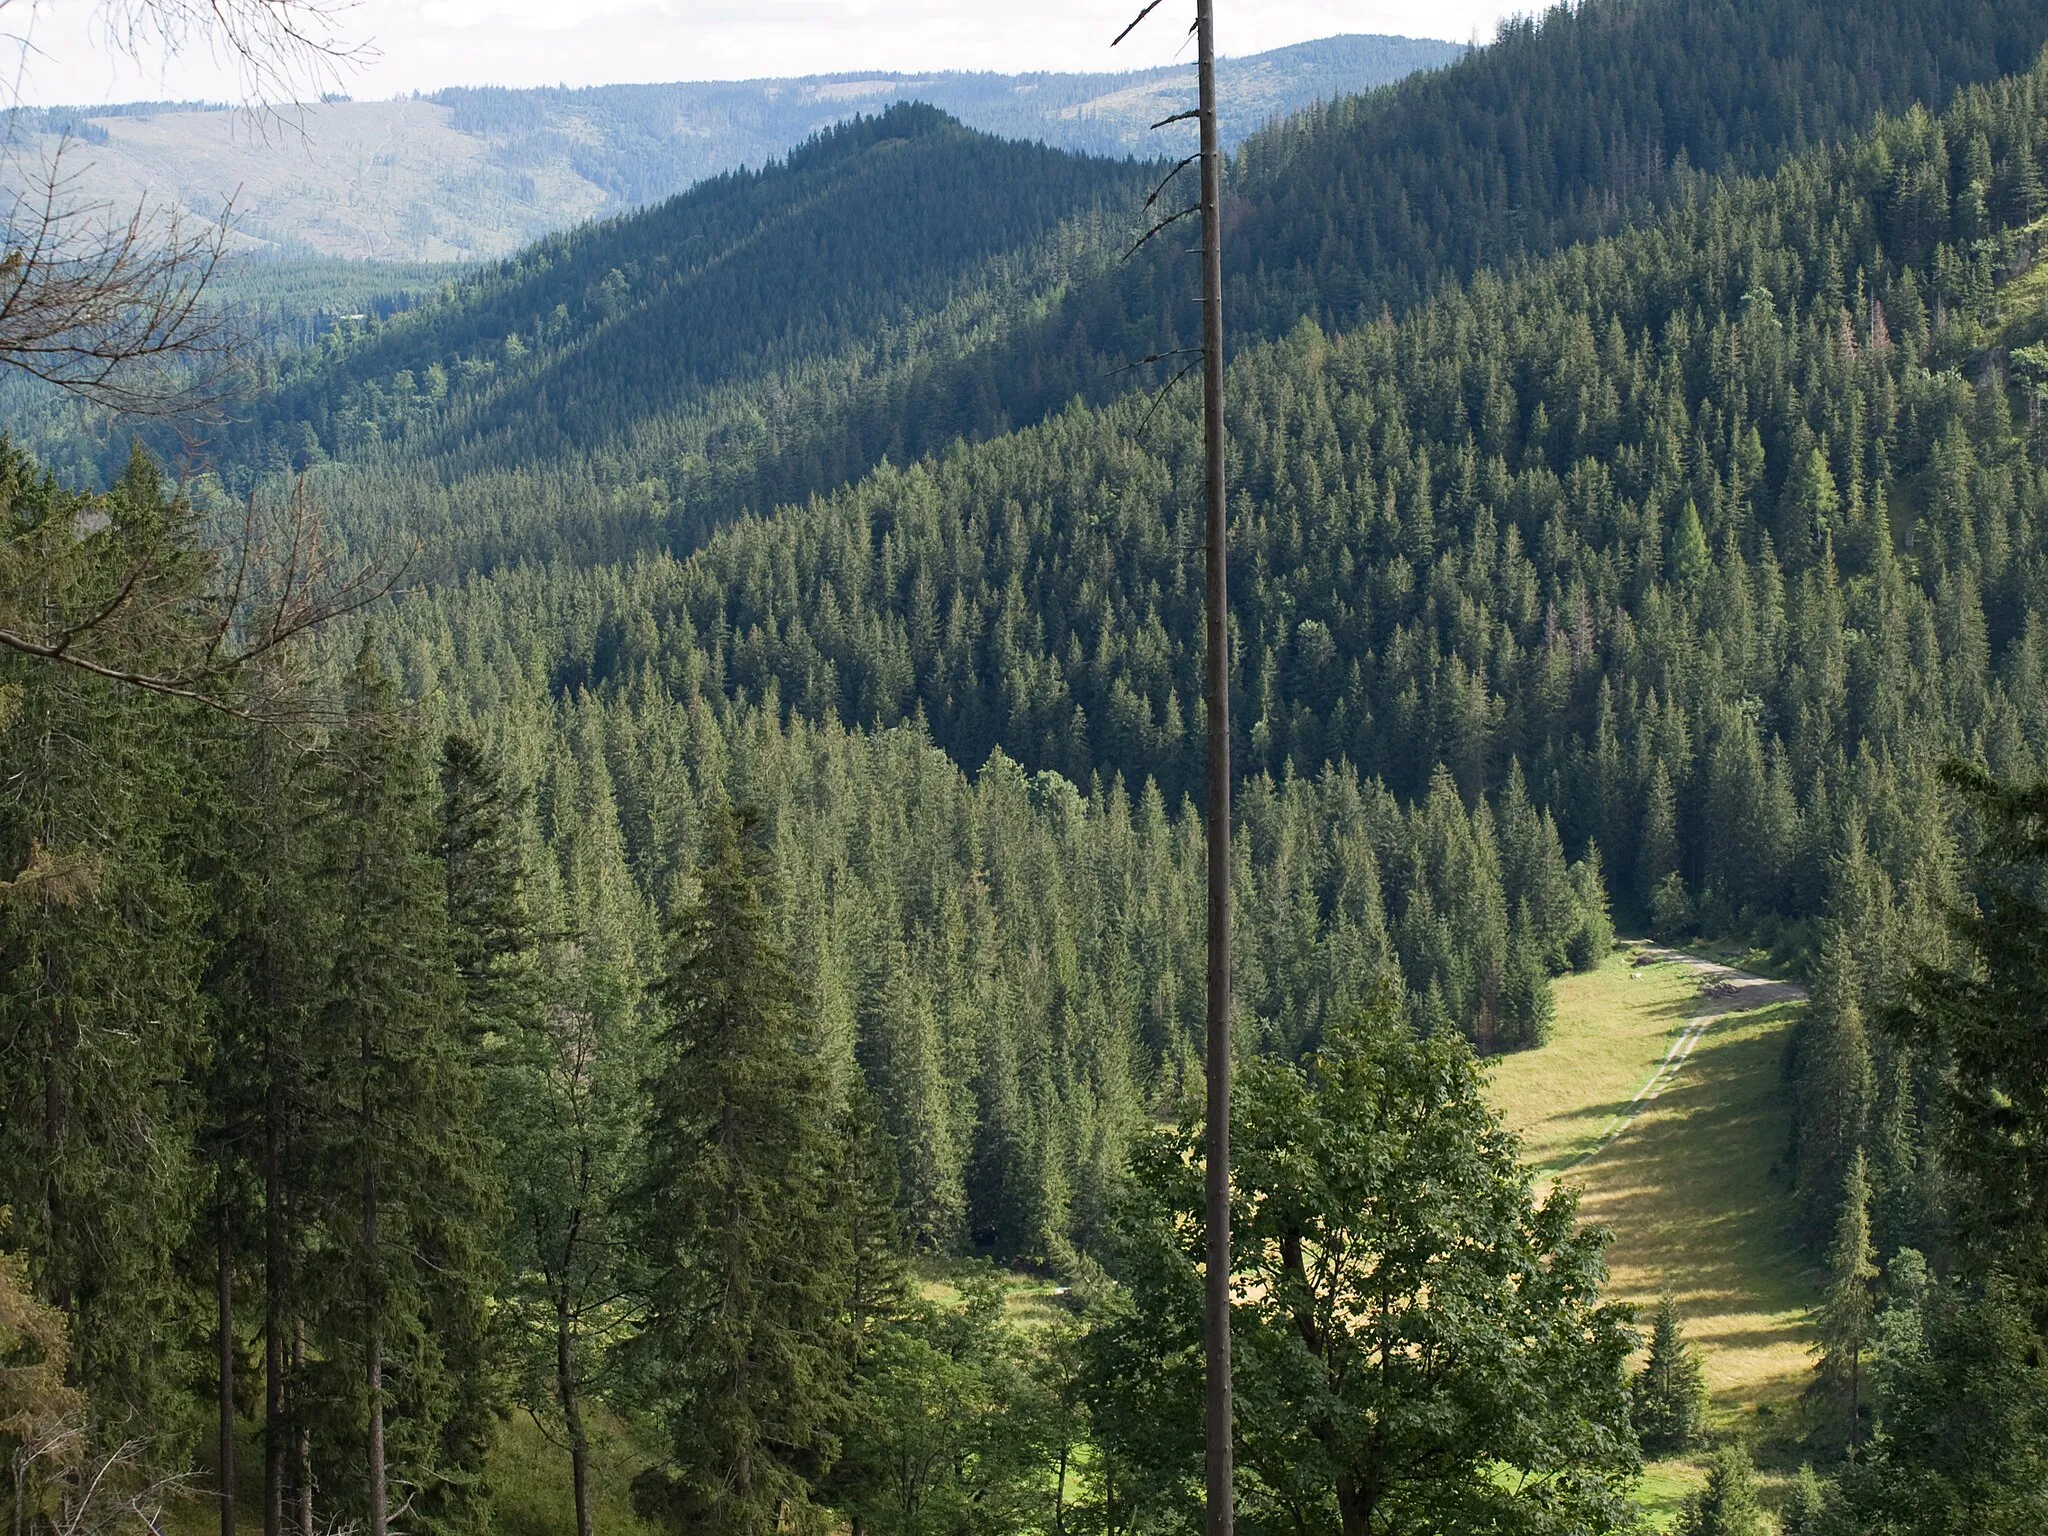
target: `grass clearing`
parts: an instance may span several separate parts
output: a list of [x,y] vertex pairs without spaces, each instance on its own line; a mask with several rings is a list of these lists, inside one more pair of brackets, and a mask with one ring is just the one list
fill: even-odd
[[[487,1468],[494,1492],[493,1529],[502,1536],[559,1536],[576,1528],[568,1451],[545,1435],[531,1417],[521,1411],[502,1421]],[[591,1439],[590,1474],[594,1530],[602,1536],[656,1536],[660,1528],[641,1519],[632,1507],[631,1479],[654,1459],[635,1439],[630,1427],[602,1404],[586,1399],[586,1420]]]
[[1616,954],[1593,972],[1564,975],[1553,984],[1558,1008],[1551,1041],[1540,1049],[1505,1056],[1492,1063],[1489,1096],[1509,1128],[1521,1138],[1528,1163],[1546,1177],[1584,1157],[1652,1076],[1682,1029],[1698,995],[1695,978],[1682,966],[1670,964],[1633,968],[1625,954]]
[[[1783,1421],[1812,1376],[1810,1309],[1821,1277],[1793,1237],[1790,1203],[1774,1166],[1789,1142],[1789,1108],[1780,1070],[1786,1035],[1803,1004],[1769,988],[1761,1001],[1704,996],[1699,971],[1676,960],[1638,966],[1623,952],[1591,972],[1558,980],[1556,1028],[1548,1045],[1493,1063],[1490,1095],[1542,1179],[1561,1178],[1582,1191],[1581,1217],[1610,1227],[1611,1294],[1646,1311],[1666,1289],[1679,1301],[1687,1335],[1700,1348],[1717,1429],[1752,1433]],[[1639,1495],[1653,1526],[1668,1528],[1704,1474],[1702,1462],[1686,1456],[1649,1465]],[[1637,1106],[1621,1134],[1601,1145],[1689,1028],[1704,1023],[1689,1057]]]
[[983,1262],[953,1258],[927,1257],[915,1261],[911,1281],[917,1296],[940,1309],[962,1306],[965,1298],[964,1284],[975,1278],[995,1278],[1002,1284],[1005,1322],[1028,1332],[1072,1313],[1066,1301],[1066,1288],[1056,1281],[1037,1274],[994,1267]]

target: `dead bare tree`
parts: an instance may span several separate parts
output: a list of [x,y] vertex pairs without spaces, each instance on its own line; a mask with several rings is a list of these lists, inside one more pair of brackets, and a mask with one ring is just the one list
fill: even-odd
[[[249,688],[232,704],[226,679],[271,656],[293,639],[390,592],[396,567],[340,569],[322,537],[322,520],[300,483],[280,505],[249,499],[242,524],[209,549],[195,547],[188,523],[172,536],[130,542],[120,550],[115,581],[106,584],[107,553],[89,514],[37,524],[0,516],[0,650],[78,669],[113,682],[243,712],[252,708]],[[81,146],[68,140],[34,164],[21,144],[0,144],[0,365],[94,405],[130,416],[187,418],[229,392],[236,363],[236,328],[211,294],[229,247],[231,215],[206,221],[143,196],[131,212],[83,193]],[[260,110],[331,83],[364,51],[341,35],[340,22],[353,0],[97,0],[96,33],[107,52],[140,61],[206,47],[238,68],[246,105]],[[19,16],[21,25],[0,35],[31,57],[35,19],[53,0],[0,0],[0,26]]]
[[[144,1441],[131,1440],[98,1451],[80,1416],[47,1426],[15,1448],[10,1467],[17,1521],[27,1529],[63,1536],[122,1536],[137,1532],[165,1531],[169,1505],[184,1492],[190,1480],[181,1474],[162,1474]],[[32,1498],[45,1505],[40,1512],[31,1507]]]
[[[232,326],[206,296],[227,250],[233,209],[207,221],[143,195],[132,209],[82,196],[80,146],[66,140],[50,155],[40,155],[11,139],[0,150],[0,362],[93,403],[131,414],[182,415],[218,396],[228,379],[234,351]],[[92,30],[107,53],[135,60],[174,57],[202,47],[237,68],[245,104],[262,114],[333,84],[366,50],[342,36],[341,23],[353,0],[99,0]],[[34,25],[53,0],[0,0],[0,46],[10,41],[21,56],[10,93],[18,102],[22,69],[37,54]]]
[[68,140],[37,166],[25,166],[19,153],[0,165],[6,200],[0,223],[0,363],[98,406],[133,415],[182,416],[219,399],[227,389],[235,355],[235,332],[225,313],[205,300],[227,250],[231,218],[197,224],[177,206],[151,208],[145,201],[129,211],[82,197],[78,144]]
[[[1194,34],[1198,53],[1198,106],[1170,116],[1154,127],[1194,117],[1199,129],[1199,151],[1175,164],[1146,201],[1147,213],[1184,168],[1200,163],[1197,201],[1151,222],[1127,256],[1185,217],[1200,214],[1202,235],[1202,339],[1198,362],[1203,375],[1207,777],[1204,821],[1207,858],[1207,945],[1205,1047],[1205,1475],[1207,1536],[1232,1536],[1234,1528],[1233,1384],[1231,1359],[1230,1102],[1233,1057],[1231,1031],[1231,765],[1225,418],[1221,242],[1221,152],[1217,126],[1213,0],[1195,0]],[[1111,46],[1129,34],[1164,1],[1149,0]]]

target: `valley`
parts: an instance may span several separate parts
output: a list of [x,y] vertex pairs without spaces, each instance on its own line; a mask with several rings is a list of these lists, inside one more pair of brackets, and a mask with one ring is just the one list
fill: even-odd
[[[501,242],[488,262],[261,260],[212,292],[253,335],[182,338],[160,274],[0,353],[0,1360],[0,1430],[16,1524],[52,1536],[110,1497],[104,1525],[431,1536],[1191,1536],[1207,1527],[1207,1279],[1231,1281],[1236,1519],[1243,1536],[1718,1536],[1923,1536],[2038,1527],[2048,1446],[2048,1002],[2048,13],[2030,0],[1584,0],[1430,65],[1382,39],[1332,39],[1235,75],[1234,148],[1201,166],[1217,201],[1189,206],[1190,169],[1079,138],[1175,105],[1163,77],[860,77],[511,94],[477,86],[358,111],[330,186],[262,162],[322,241]],[[776,144],[661,196],[701,107]],[[83,120],[79,137],[175,159],[178,111]],[[1214,1047],[1232,1061],[1232,1182],[1205,1184]],[[30,298],[100,292],[130,268],[54,270],[32,251],[6,270]],[[1197,252],[1228,357],[1196,392]],[[1211,1197],[1232,1197],[1231,1275],[1206,1274]],[[530,240],[501,202],[536,165],[532,205],[566,221]],[[1325,100],[1321,81],[1376,58],[1399,78]],[[1229,1037],[1204,985],[1229,913]],[[236,385],[194,406],[176,391],[222,357]],[[1230,603],[1203,578],[1217,489]],[[1212,784],[1210,722],[1227,697],[1231,778]]]
[[[1826,1273],[1800,1245],[1784,1166],[1795,1122],[1783,1068],[1789,1036],[1803,1000],[1799,990],[1669,949],[1637,943],[1593,971],[1560,982],[1556,1031],[1545,1047],[1499,1061],[1491,1071],[1491,1096],[1541,1175],[1581,1190],[1580,1214],[1614,1233],[1608,1256],[1614,1298],[1633,1304],[1645,1323],[1662,1294],[1677,1298],[1687,1336],[1700,1351],[1715,1424],[1770,1447],[1775,1461],[1799,1452],[1775,1445],[1813,1379],[1813,1313]],[[1704,1474],[1697,1454],[1654,1464],[1644,1490],[1646,1506],[1666,1525]],[[1732,984],[1733,992],[1710,996],[1705,989]]]

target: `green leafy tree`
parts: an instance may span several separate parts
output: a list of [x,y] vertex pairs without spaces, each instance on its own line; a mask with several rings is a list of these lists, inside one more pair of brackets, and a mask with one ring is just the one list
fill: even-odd
[[844,1452],[828,1486],[832,1501],[860,1530],[888,1536],[922,1536],[926,1532],[1001,1533],[1033,1529],[1055,1500],[1056,1457],[1045,1442],[1052,1423],[1042,1378],[1033,1372],[1026,1344],[1004,1319],[1006,1283],[1000,1275],[987,1271],[960,1279],[960,1304],[943,1307],[919,1302],[877,1333],[861,1359],[844,1434]]
[[[1576,1227],[1573,1196],[1560,1188],[1536,1206],[1513,1142],[1486,1105],[1472,1054],[1454,1035],[1419,1039],[1384,1005],[1336,1024],[1306,1062],[1247,1062],[1235,1111],[1236,1356],[1241,1517],[1250,1530],[1333,1528],[1357,1536],[1419,1528],[1447,1532],[1622,1529],[1632,1520],[1625,1494],[1638,1466],[1622,1365],[1634,1342],[1623,1310],[1601,1303],[1603,1232]],[[1089,1371],[1099,1435],[1155,1518],[1200,1524],[1200,1127],[1186,1122],[1142,1151],[1118,1303],[1091,1335]]]
[[1644,1451],[1665,1456],[1689,1449],[1698,1436],[1705,1420],[1706,1392],[1703,1371],[1695,1350],[1681,1334],[1680,1317],[1675,1297],[1668,1293],[1660,1297],[1654,1317],[1649,1357],[1631,1384],[1631,1420]]

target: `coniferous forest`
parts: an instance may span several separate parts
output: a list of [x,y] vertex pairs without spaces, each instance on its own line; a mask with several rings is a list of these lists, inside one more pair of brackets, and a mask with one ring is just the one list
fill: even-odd
[[[1100,160],[971,132],[930,106],[899,105],[636,214],[583,226],[347,323],[279,325],[236,352],[234,388],[183,414],[132,409],[82,374],[0,391],[0,1500],[18,1536],[123,1531],[940,1536],[1173,1536],[1202,1528],[1204,753],[1200,403],[1182,377],[1195,277],[1171,236],[1134,247],[1166,163]],[[1434,71],[1267,126],[1226,167],[1236,1166],[1232,1188],[1238,1521],[1257,1536],[1552,1536],[1645,1530],[1644,1461],[1703,1457],[1675,1527],[1695,1536],[2021,1532],[2048,1512],[2048,472],[2048,12],[2019,0],[1578,0]],[[1813,1281],[1799,1474],[1762,1483],[1667,1298],[1640,1318],[1610,1292],[1609,1231],[1527,1161],[1486,1095],[1490,1065],[1553,1039],[1561,986],[1613,964],[1618,934],[1757,953],[1810,993],[1783,1051],[1772,1190]],[[544,1452],[546,1495],[503,1449],[515,1435]]]

